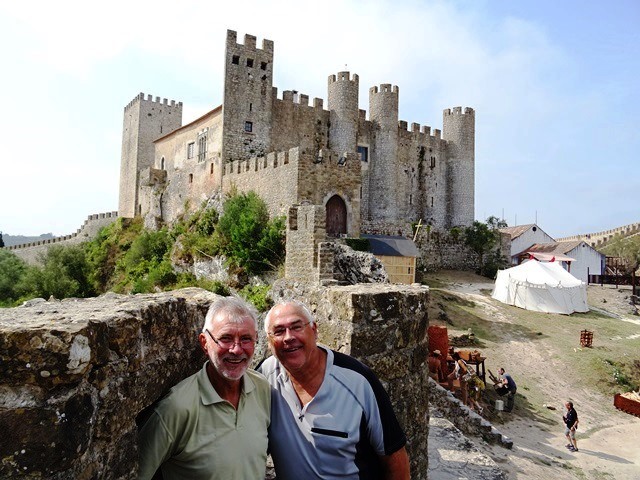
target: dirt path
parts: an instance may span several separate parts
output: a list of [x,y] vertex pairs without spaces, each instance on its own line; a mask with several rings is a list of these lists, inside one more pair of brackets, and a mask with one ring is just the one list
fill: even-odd
[[[615,410],[612,406],[612,398],[606,397],[587,385],[582,385],[567,372],[567,364],[551,352],[545,342],[521,338],[517,333],[507,336],[498,342],[487,342],[483,350],[491,361],[487,367],[495,371],[498,366],[507,365],[519,386],[514,413],[495,413],[494,423],[498,429],[513,439],[515,447],[510,451],[480,442],[479,448],[493,458],[500,467],[513,479],[531,479],[640,480],[640,448],[637,443],[640,436],[640,419]],[[493,286],[484,279],[466,274],[462,279],[451,276],[437,279],[449,284],[443,288],[474,302],[487,318],[494,322],[517,323],[511,312],[485,294]],[[640,352],[640,321],[630,313],[627,292],[598,287],[590,287],[589,302],[618,319],[639,325],[638,332],[638,350]],[[564,400],[571,398],[575,403],[580,419],[578,438],[579,452],[569,452],[565,447],[562,419]],[[539,398],[556,410],[545,409]]]

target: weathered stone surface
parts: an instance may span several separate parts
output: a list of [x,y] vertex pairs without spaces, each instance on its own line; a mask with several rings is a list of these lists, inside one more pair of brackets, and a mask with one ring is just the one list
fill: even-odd
[[365,283],[389,283],[388,276],[381,261],[376,258],[373,254],[366,252],[356,251],[346,245],[336,244],[335,248],[334,269],[334,273],[350,284]]
[[0,444],[0,478],[24,475],[34,478],[134,478],[137,467],[136,416],[173,385],[199,368],[203,359],[196,341],[207,307],[217,296],[199,289],[185,289],[154,295],[123,296],[111,294],[92,299],[30,302],[28,306],[0,310],[0,429],[6,436]]

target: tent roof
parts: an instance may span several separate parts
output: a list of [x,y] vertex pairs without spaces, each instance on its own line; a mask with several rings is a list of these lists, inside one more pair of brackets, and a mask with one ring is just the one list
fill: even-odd
[[410,257],[418,257],[420,252],[412,240],[405,237],[399,236],[367,235],[361,235],[361,237],[369,240],[370,246],[370,252],[376,255]]
[[519,265],[505,270],[511,278],[533,285],[541,285],[569,287],[579,286],[584,283],[572,275],[556,262],[542,262],[534,260],[530,260]]

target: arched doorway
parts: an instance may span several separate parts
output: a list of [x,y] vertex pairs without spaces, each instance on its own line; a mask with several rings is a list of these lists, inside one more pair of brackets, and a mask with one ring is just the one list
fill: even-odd
[[332,235],[347,234],[347,215],[346,204],[340,196],[334,194],[328,201],[326,205],[326,230],[327,234]]

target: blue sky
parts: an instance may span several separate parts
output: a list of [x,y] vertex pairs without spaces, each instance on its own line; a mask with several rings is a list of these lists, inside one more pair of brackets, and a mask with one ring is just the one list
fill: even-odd
[[280,92],[291,89],[326,100],[327,76],[346,69],[360,75],[360,107],[368,110],[368,88],[388,82],[400,88],[400,120],[442,128],[442,109],[465,105],[476,109],[476,219],[502,215],[510,225],[537,222],[550,236],[560,236],[598,231],[640,221],[637,195],[640,190],[640,137],[636,123],[640,110],[640,2],[629,0],[604,3],[589,1],[340,1],[304,2],[247,0],[220,7],[219,2],[181,1],[48,2],[38,1],[0,3],[0,47],[5,68],[0,80],[4,108],[0,120],[0,230],[6,233],[32,235],[51,232],[57,235],[75,232],[89,214],[117,210],[123,107],[140,92],[184,102],[183,124],[221,104],[225,29],[237,30],[239,39],[248,33],[275,41],[274,84]]

